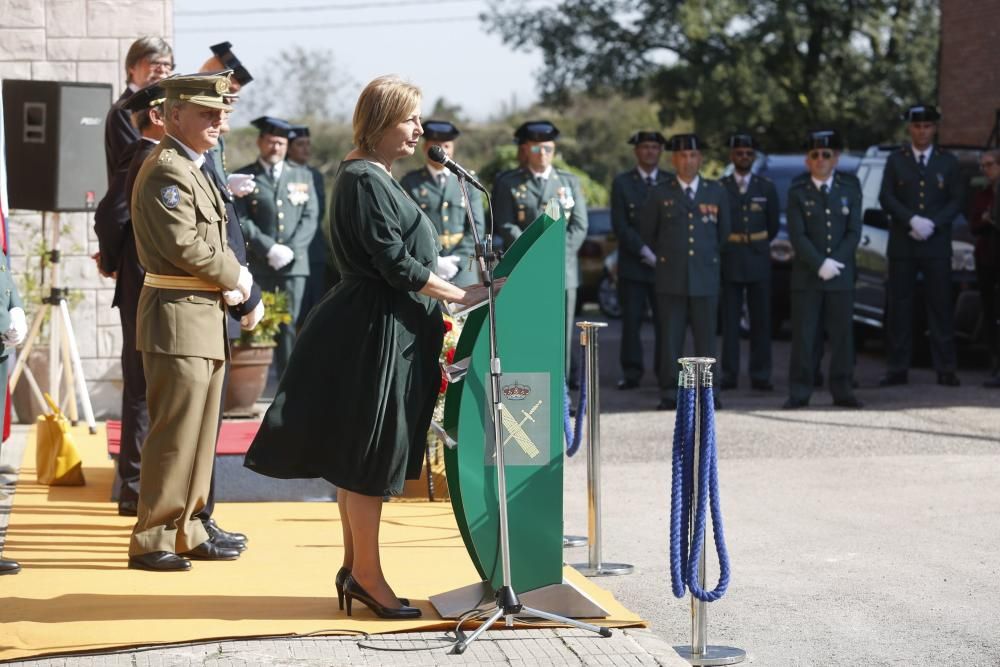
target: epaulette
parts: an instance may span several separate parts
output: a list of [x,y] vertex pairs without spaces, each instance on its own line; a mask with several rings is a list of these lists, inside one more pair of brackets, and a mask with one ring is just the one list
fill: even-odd
[[174,158],[177,154],[176,149],[168,148],[161,152],[158,157],[157,164],[171,164]]
[[811,181],[811,177],[808,172],[806,174],[798,176],[792,179],[789,185],[789,191],[795,189],[799,189],[805,187]]
[[761,180],[765,182],[766,183],[770,183],[774,184],[772,180],[766,176],[754,173],[753,175],[752,173],[752,178],[756,178]]

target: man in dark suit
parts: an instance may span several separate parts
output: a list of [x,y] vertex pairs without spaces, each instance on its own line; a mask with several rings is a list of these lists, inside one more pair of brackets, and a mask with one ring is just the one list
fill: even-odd
[[305,291],[306,280],[309,274],[309,247],[317,230],[318,206],[312,176],[308,171],[285,160],[291,126],[283,120],[263,115],[251,123],[261,131],[257,143],[260,152],[258,160],[236,171],[254,176],[255,186],[251,194],[236,200],[235,205],[249,248],[249,264],[251,272],[262,289],[271,291],[282,290],[287,294],[292,325],[281,324],[275,360],[279,378],[283,374],[294,344],[295,334],[294,323],[298,320]]
[[834,171],[844,143],[835,130],[821,130],[810,133],[807,142],[807,159],[808,177],[796,178],[789,189],[787,211],[788,233],[795,252],[791,277],[792,317],[792,343],[789,376],[789,397],[783,408],[792,409],[808,406],[814,385],[816,361],[817,330],[826,329],[831,345],[829,384],[835,406],[861,409],[862,403],[854,396],[852,381],[854,356],[852,319],[855,275],[855,252],[861,236],[861,193],[856,180]]
[[672,177],[659,169],[659,162],[666,140],[659,131],[637,131],[627,141],[633,146],[636,160],[635,167],[616,176],[611,187],[611,223],[618,241],[618,285],[622,308],[622,338],[620,359],[623,375],[617,386],[622,390],[637,388],[644,371],[643,349],[640,334],[643,319],[647,309],[652,309],[654,329],[654,373],[659,374],[661,335],[654,284],[656,257],[650,247],[644,243],[639,234],[639,214],[651,189],[668,181]]
[[[108,112],[105,124],[105,147],[108,182],[112,182],[115,170],[127,169],[128,161],[124,156],[125,150],[141,137],[139,133],[132,123],[130,113],[122,104],[139,89],[156,82],[171,74],[174,66],[172,49],[168,43],[160,37],[147,36],[136,40],[130,47],[125,58],[126,87]],[[102,267],[106,273],[111,274],[106,265]]]
[[[664,342],[660,354],[661,369],[658,373],[661,399],[656,409],[671,410],[676,408],[678,360],[683,354],[686,331],[690,324],[693,334],[695,354],[702,357],[715,357],[718,308],[721,278],[720,258],[722,247],[730,233],[729,200],[723,185],[699,176],[705,144],[694,134],[677,134],[670,139],[675,178],[655,187],[650,193],[640,215],[640,237],[656,256],[655,287]],[[716,393],[715,400],[716,408],[721,407]]]
[[909,143],[890,155],[884,171],[879,201],[891,218],[888,243],[889,277],[888,341],[889,347],[887,374],[880,381],[881,386],[906,385],[912,353],[913,308],[917,274],[922,274],[932,357],[939,385],[958,386],[951,285],[952,223],[961,210],[964,194],[956,156],[933,145],[940,114],[934,106],[916,104],[903,115],[908,122]]
[[722,322],[723,340],[721,389],[737,388],[740,367],[740,325],[745,293],[750,322],[750,347],[749,372],[752,389],[772,391],[771,332],[770,297],[771,279],[770,241],[777,235],[779,228],[779,202],[776,188],[768,178],[751,173],[757,147],[754,137],[748,133],[737,133],[729,136],[730,159],[734,167],[733,173],[720,180],[729,196],[732,227],[722,253]]

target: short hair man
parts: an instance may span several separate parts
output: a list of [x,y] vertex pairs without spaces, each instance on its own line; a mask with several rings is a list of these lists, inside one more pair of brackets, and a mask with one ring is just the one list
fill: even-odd
[[[456,177],[428,156],[431,147],[440,146],[449,157],[454,157],[456,139],[461,133],[451,121],[429,120],[423,122],[423,146],[425,157],[425,167],[408,172],[400,182],[433,223],[439,239],[440,249],[437,271],[439,276],[463,287],[478,281],[477,270],[470,267],[470,259],[474,254],[474,236],[466,214],[466,203]],[[483,206],[479,191],[467,185],[473,222],[481,239],[485,232]]]
[[940,115],[932,105],[920,104],[911,107],[904,114],[910,141],[888,157],[883,175],[879,201],[891,218],[887,253],[889,262],[888,355],[887,372],[880,382],[881,386],[907,384],[912,354],[913,312],[917,273],[922,274],[932,357],[939,385],[958,386],[960,382],[956,374],[957,362],[954,337],[951,270],[952,243],[951,224],[960,212],[964,199],[964,187],[955,156],[933,144]]
[[[696,356],[715,357],[718,304],[720,289],[720,258],[722,247],[730,232],[728,196],[719,182],[702,178],[700,174],[706,144],[696,134],[677,134],[670,139],[675,178],[655,188],[648,197],[640,214],[640,237],[656,256],[655,285],[663,341],[660,354],[661,369],[658,375],[660,386],[659,411],[676,409],[678,359],[682,355],[687,327],[691,326]],[[716,393],[715,406],[721,407]]]
[[626,390],[638,387],[644,370],[643,349],[640,335],[642,323],[647,309],[653,310],[655,335],[653,371],[659,375],[661,336],[654,285],[656,257],[652,250],[642,240],[639,230],[639,214],[650,191],[657,186],[665,183],[673,177],[658,167],[666,140],[659,131],[637,131],[629,137],[628,142],[633,147],[636,163],[634,167],[616,176],[612,183],[611,194],[611,224],[618,239],[618,279],[622,310],[622,338],[620,357],[623,377],[618,383],[618,389]]
[[787,211],[788,235],[795,252],[792,266],[791,293],[792,346],[789,367],[789,397],[783,407],[791,410],[807,406],[813,391],[818,354],[815,348],[821,341],[818,331],[825,330],[829,336],[831,351],[828,378],[834,405],[849,408],[861,408],[862,404],[854,395],[852,380],[854,362],[853,319],[855,271],[855,254],[861,235],[861,193],[856,179],[835,171],[844,143],[836,130],[824,129],[808,134],[806,164],[809,174],[795,179],[789,188]]

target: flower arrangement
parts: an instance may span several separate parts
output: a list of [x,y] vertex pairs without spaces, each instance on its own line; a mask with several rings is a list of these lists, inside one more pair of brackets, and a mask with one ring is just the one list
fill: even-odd
[[443,366],[453,363],[457,345],[461,332],[464,320],[457,319],[444,312],[443,317],[444,337],[439,359],[442,368],[439,392],[432,419],[439,424],[443,421],[445,397],[448,381],[443,372]]
[[251,331],[243,331],[239,340],[239,345],[250,347],[272,347],[277,345],[276,337],[282,324],[291,324],[292,320],[288,305],[288,294],[280,290],[273,291],[262,291],[261,297],[264,308],[264,315],[256,327]]

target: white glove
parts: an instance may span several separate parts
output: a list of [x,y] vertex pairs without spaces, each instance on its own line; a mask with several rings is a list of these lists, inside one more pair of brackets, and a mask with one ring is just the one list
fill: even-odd
[[[237,303],[244,303],[250,296],[253,283],[253,277],[247,267],[241,265],[236,289],[241,293],[242,299]],[[229,304],[233,306],[237,304]]]
[[827,281],[832,279],[840,275],[840,271],[844,268],[844,264],[838,261],[828,257],[823,262],[818,271],[818,275],[822,280]]
[[9,310],[10,322],[9,328],[4,332],[2,336],[4,344],[9,347],[16,347],[22,343],[26,336],[28,327],[24,311],[19,307],[14,307]]
[[250,174],[232,174],[228,176],[227,183],[230,190],[234,197],[241,198],[253,192],[256,186],[255,185],[254,175]]
[[935,226],[932,221],[922,216],[915,215],[911,218],[909,223],[911,228],[910,236],[918,240],[925,240],[933,234]]
[[286,245],[276,243],[267,251],[267,260],[272,269],[279,270],[292,262],[295,256],[294,252]]
[[459,265],[462,259],[456,255],[437,257],[437,266],[436,271],[437,275],[445,280],[450,280],[456,276],[459,270]]
[[256,306],[252,312],[243,316],[240,321],[242,329],[248,331],[253,330],[261,320],[266,312],[262,299]]
[[232,290],[225,290],[222,292],[222,296],[225,302],[228,306],[235,306],[244,302],[245,298],[242,292],[238,289],[234,289]]
[[640,252],[641,261],[651,267],[655,268],[656,264],[656,256],[647,245],[643,245]]

